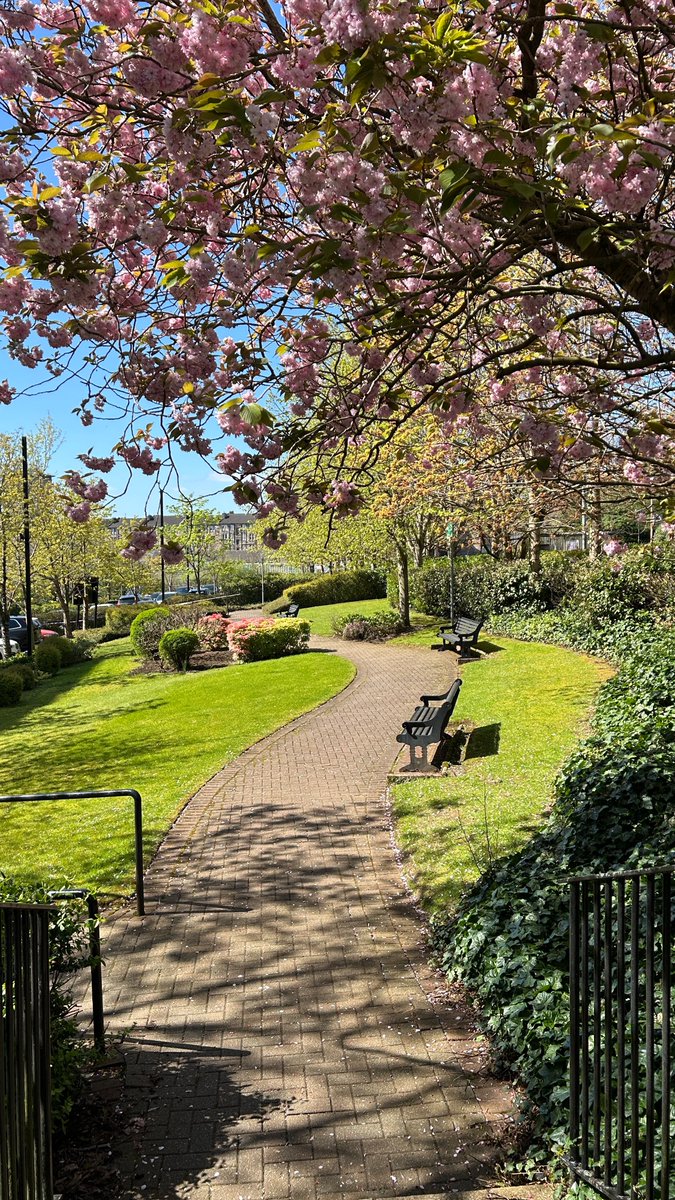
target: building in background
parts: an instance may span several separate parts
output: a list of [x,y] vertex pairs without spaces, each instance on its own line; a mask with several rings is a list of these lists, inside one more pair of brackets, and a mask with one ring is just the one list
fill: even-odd
[[[236,561],[255,562],[260,561],[260,551],[254,531],[255,519],[254,515],[241,512],[226,512],[221,515],[219,521],[208,529],[213,536],[218,548],[226,556]],[[113,537],[119,537],[122,526],[131,518],[111,518],[109,524]],[[178,516],[166,515],[164,521],[165,530],[169,530],[181,523],[182,518]],[[147,517],[148,523],[152,526],[158,525],[158,517]],[[147,519],[138,517],[133,520]]]

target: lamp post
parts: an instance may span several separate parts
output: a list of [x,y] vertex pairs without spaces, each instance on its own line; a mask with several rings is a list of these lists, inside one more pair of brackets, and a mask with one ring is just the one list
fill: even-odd
[[165,563],[163,554],[164,542],[164,495],[163,488],[160,487],[159,492],[160,508],[159,512],[160,530],[160,557],[161,579],[161,592],[162,604],[165,600]]
[[264,606],[265,602],[265,587],[264,564],[264,551],[262,551],[260,564],[261,568],[261,606]]
[[28,451],[27,436],[21,436],[22,459],[23,495],[23,531],[25,582],[25,594],[27,633],[27,652],[30,657],[33,653],[32,595],[31,578],[30,516],[29,500]]
[[449,522],[446,528],[446,535],[448,540],[450,569],[450,622],[454,624],[455,610],[455,590],[454,567],[454,546],[453,542],[454,534],[454,526],[453,522]]

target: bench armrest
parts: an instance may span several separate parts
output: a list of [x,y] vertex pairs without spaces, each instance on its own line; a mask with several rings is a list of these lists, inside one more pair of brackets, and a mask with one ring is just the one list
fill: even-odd
[[447,692],[437,695],[422,695],[420,698],[422,704],[428,705],[432,701],[439,701],[447,699]]
[[405,731],[411,733],[418,729],[428,728],[432,722],[428,721],[404,721],[402,724]]
[[439,633],[445,632],[445,631],[454,629],[452,624],[444,624],[439,627]]

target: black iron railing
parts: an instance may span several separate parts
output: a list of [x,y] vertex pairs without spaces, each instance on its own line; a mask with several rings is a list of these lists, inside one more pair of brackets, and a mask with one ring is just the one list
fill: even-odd
[[53,1200],[50,1103],[49,944],[49,905],[0,904],[0,1195],[3,1200]]
[[145,914],[144,892],[143,845],[142,802],[140,794],[134,789],[115,789],[80,792],[66,792],[0,795],[0,803],[16,803],[125,797],[132,798],[134,806],[136,907],[139,915]]
[[673,1099],[672,940],[673,920],[672,867],[595,876],[580,876],[571,880],[570,911],[570,1121],[571,1151],[566,1161],[573,1175],[610,1200],[670,1200],[672,1164]]

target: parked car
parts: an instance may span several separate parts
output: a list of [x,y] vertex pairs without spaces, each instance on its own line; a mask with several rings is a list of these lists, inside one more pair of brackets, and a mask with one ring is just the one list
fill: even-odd
[[155,598],[151,595],[137,595],[133,593],[128,593],[119,597],[116,603],[118,606],[127,605],[132,605],[148,603],[153,603]]
[[[11,639],[15,640],[22,651],[28,651],[28,636],[27,619],[24,614],[10,616],[9,622],[9,630]],[[38,618],[33,617],[32,622],[34,629],[34,642],[54,636],[58,636],[54,630],[44,628]]]
[[[15,640],[11,639],[9,641],[9,657],[20,653],[20,648],[18,644]],[[0,659],[6,658],[4,643],[4,638],[0,637]]]

